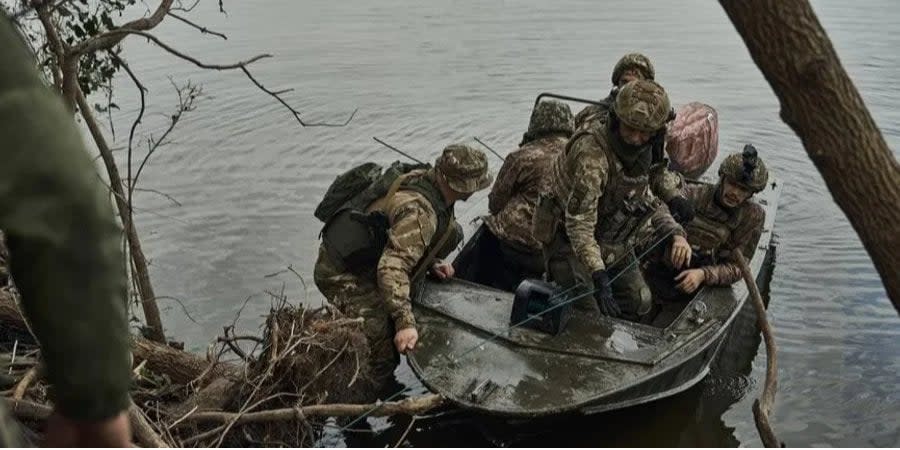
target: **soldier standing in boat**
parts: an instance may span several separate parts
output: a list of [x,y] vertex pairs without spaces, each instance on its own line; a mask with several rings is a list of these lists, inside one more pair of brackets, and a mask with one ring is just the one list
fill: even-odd
[[[608,96],[599,102],[601,104],[587,106],[575,116],[576,132],[588,131],[602,134],[609,117],[609,113],[621,88],[626,84],[635,80],[646,80],[653,81],[655,77],[655,69],[649,58],[641,53],[628,53],[620,58],[613,70],[611,78],[613,86]],[[683,175],[667,169],[668,162],[664,155],[665,132],[653,137],[650,142],[652,159],[650,175],[652,192],[667,204],[673,217],[680,223],[687,223],[693,218],[694,212],[691,205],[680,193],[684,184]],[[674,118],[674,112],[666,119],[667,123]]]
[[670,102],[663,88],[653,81],[635,80],[625,85],[618,94],[602,131],[576,133],[552,165],[550,189],[543,193],[534,217],[533,236],[543,244],[549,278],[565,288],[580,287],[572,294],[592,292],[602,314],[635,319],[649,312],[652,305],[651,295],[638,267],[633,248],[634,232],[649,220],[657,230],[670,240],[672,265],[679,268],[690,264],[691,250],[681,226],[674,220],[666,206],[650,192],[651,139],[664,131],[670,110]]
[[[126,277],[121,246],[121,233],[107,195],[83,143],[69,111],[56,93],[48,88],[36,70],[34,59],[5,14],[0,12],[0,110],[0,226],[4,230],[9,252],[11,274],[21,297],[23,312],[39,342],[54,411],[46,423],[44,446],[128,447],[131,435],[127,413],[131,375],[127,315]],[[25,444],[6,408],[0,408],[0,445],[21,447]]]
[[629,82],[638,79],[654,81],[655,75],[655,69],[649,58],[640,53],[628,53],[620,58],[614,67],[611,78],[613,86],[608,96],[600,101],[600,105],[590,105],[582,109],[575,117],[576,131],[601,131],[615,100],[617,94],[622,87]]
[[372,233],[371,237],[384,239],[380,245],[371,241],[370,233],[363,236],[365,251],[375,252],[374,264],[364,267],[355,267],[338,255],[352,253],[336,247],[361,240],[359,236],[330,236],[331,230],[341,230],[334,224],[327,224],[314,271],[315,283],[324,296],[348,317],[364,317],[364,331],[370,347],[370,364],[376,386],[384,386],[389,382],[399,361],[399,354],[415,349],[418,337],[411,301],[411,289],[428,271],[440,280],[454,276],[453,266],[438,259],[446,255],[461,239],[454,217],[454,202],[468,199],[474,192],[487,188],[492,180],[484,153],[465,145],[455,144],[446,147],[433,168],[414,170],[397,178],[386,195],[376,200],[365,208],[366,213],[379,212],[386,220],[385,227]]
[[684,226],[688,240],[693,250],[692,264],[684,270],[675,269],[660,252],[652,258],[647,271],[648,281],[657,299],[663,302],[682,302],[690,299],[691,295],[703,285],[716,286],[727,286],[742,279],[740,267],[733,259],[733,250],[739,248],[748,261],[752,259],[761,235],[766,211],[758,204],[752,201],[750,197],[764,189],[768,181],[768,170],[753,145],[746,145],[743,151],[730,154],[720,165],[718,183],[714,185],[702,184],[689,184],[684,189],[686,197],[694,204],[697,214],[692,222]]
[[492,281],[495,288],[513,291],[524,278],[541,278],[544,271],[544,263],[540,244],[532,236],[531,224],[539,193],[548,188],[550,167],[555,157],[561,153],[574,130],[574,119],[568,104],[556,101],[544,101],[537,104],[532,112],[528,128],[518,149],[507,155],[489,194],[489,210],[491,214],[485,221],[487,235],[483,239],[496,245],[498,257],[502,258],[498,273]]

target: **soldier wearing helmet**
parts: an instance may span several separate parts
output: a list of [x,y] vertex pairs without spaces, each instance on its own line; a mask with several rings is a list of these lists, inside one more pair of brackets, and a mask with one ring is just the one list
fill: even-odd
[[613,70],[611,79],[613,86],[608,96],[600,101],[601,105],[588,105],[574,117],[577,131],[592,130],[600,130],[614,102],[619,89],[629,82],[638,79],[654,81],[655,75],[655,70],[649,58],[640,53],[629,53],[620,58]]
[[631,319],[647,313],[652,305],[650,293],[637,266],[633,249],[635,232],[649,221],[657,232],[666,236],[672,248],[671,257],[674,266],[681,267],[690,263],[691,251],[682,228],[672,217],[667,207],[650,190],[651,149],[648,143],[653,135],[663,130],[670,111],[669,99],[662,87],[653,81],[635,80],[626,84],[616,98],[609,120],[600,132],[577,132],[551,166],[549,189],[543,193],[533,219],[533,236],[543,244],[549,278],[564,287],[578,286],[582,292],[592,292],[601,312],[612,317],[624,313]]
[[496,251],[481,253],[486,255],[492,253],[502,258],[502,264],[496,265],[503,271],[491,280],[494,287],[513,291],[524,278],[540,278],[544,270],[540,244],[531,235],[531,223],[540,190],[547,188],[549,181],[549,170],[554,158],[561,153],[574,131],[574,117],[568,105],[557,101],[546,100],[537,104],[532,112],[528,128],[518,149],[507,155],[489,194],[489,210],[491,215],[485,220],[486,233],[479,245],[497,246]]
[[[327,222],[314,271],[315,283],[324,296],[347,316],[365,318],[364,330],[370,347],[370,365],[376,389],[388,383],[399,360],[399,355],[415,348],[418,336],[411,304],[411,287],[428,272],[440,279],[448,279],[454,275],[453,266],[438,259],[447,254],[461,237],[454,218],[454,205],[457,200],[467,200],[474,192],[487,188],[492,180],[484,153],[466,145],[454,144],[446,147],[434,165],[410,171],[386,183],[390,188],[383,195],[364,207],[364,213],[384,218],[386,227],[368,230],[357,227],[342,226],[336,222],[347,216],[337,214]],[[343,258],[339,255],[357,255],[368,250],[374,253],[374,263],[359,265],[360,258]],[[345,250],[348,242],[363,242],[364,246],[354,251],[335,251],[342,244]]]
[[[633,80],[648,80],[653,81],[655,77],[655,69],[649,58],[640,53],[629,53],[620,58],[613,70],[611,78],[613,86],[608,96],[600,101],[600,105],[589,105],[575,116],[576,131],[587,131],[602,132],[605,124],[609,119],[618,93],[624,85]],[[689,222],[694,216],[693,209],[680,193],[684,180],[681,174],[668,170],[664,152],[665,140],[665,129],[652,136],[650,143],[653,149],[652,156],[651,189],[656,196],[662,199],[666,203],[674,217],[681,223]],[[671,121],[675,115],[670,115],[665,122]]]
[[693,221],[685,226],[688,240],[694,252],[693,264],[687,270],[673,270],[665,264],[657,264],[651,271],[650,283],[659,298],[664,301],[685,300],[702,285],[722,286],[731,284],[741,279],[741,270],[732,257],[732,250],[739,249],[748,260],[752,258],[761,234],[765,216],[764,208],[749,199],[765,188],[768,181],[768,170],[753,146],[748,144],[743,151],[730,154],[719,167],[719,181],[716,185],[692,184],[685,187],[685,195],[694,205],[697,213]]

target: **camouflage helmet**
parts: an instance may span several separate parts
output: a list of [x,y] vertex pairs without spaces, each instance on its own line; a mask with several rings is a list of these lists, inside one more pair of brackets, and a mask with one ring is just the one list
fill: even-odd
[[742,152],[730,154],[721,164],[718,172],[720,177],[729,179],[731,181],[756,193],[764,189],[768,181],[768,171],[762,159],[758,156],[757,151],[753,145],[747,143]]
[[564,133],[570,136],[574,131],[575,126],[574,117],[570,108],[567,104],[558,101],[550,100],[546,100],[537,104],[534,108],[531,115],[526,137],[534,138],[540,135],[550,133]]
[[488,171],[487,158],[483,152],[464,144],[451,144],[445,148],[436,161],[435,168],[444,178],[452,190],[465,194],[472,193],[485,188],[489,186],[493,178]]
[[635,69],[642,75],[644,80],[654,80],[655,76],[655,71],[653,66],[648,57],[639,53],[630,53],[623,56],[616,64],[613,70],[611,78],[613,85],[619,85],[619,80],[626,70]]
[[664,88],[654,81],[648,80],[635,80],[626,84],[618,93],[615,100],[613,111],[620,121],[631,127],[644,132],[655,132],[663,128],[670,117],[671,104]]

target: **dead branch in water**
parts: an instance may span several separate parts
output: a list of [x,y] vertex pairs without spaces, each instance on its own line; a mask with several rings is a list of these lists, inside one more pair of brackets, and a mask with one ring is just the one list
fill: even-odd
[[769,448],[776,447],[782,447],[783,443],[777,438],[771,425],[769,418],[774,405],[775,394],[777,389],[777,350],[774,338],[774,333],[767,319],[767,312],[754,277],[746,261],[739,248],[734,250],[734,257],[741,269],[743,278],[749,290],[751,301],[756,312],[758,325],[763,335],[766,349],[767,361],[765,383],[761,397],[754,402],[753,411],[757,429],[764,445]]
[[437,394],[428,394],[418,397],[414,397],[394,402],[388,402],[376,404],[327,404],[307,406],[296,408],[285,408],[244,414],[223,412],[209,412],[197,413],[187,418],[184,422],[227,422],[232,421],[236,424],[289,421],[308,416],[357,416],[369,413],[368,417],[381,417],[401,414],[406,415],[417,415],[435,409],[443,404],[444,398]]

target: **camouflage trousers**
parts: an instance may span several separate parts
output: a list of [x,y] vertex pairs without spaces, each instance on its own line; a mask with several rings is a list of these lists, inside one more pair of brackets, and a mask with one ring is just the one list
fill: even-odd
[[320,246],[318,258],[314,270],[314,278],[315,284],[328,301],[346,316],[351,318],[360,317],[364,319],[363,329],[370,348],[370,365],[374,382],[377,389],[388,384],[393,377],[393,372],[401,360],[393,342],[395,332],[393,320],[388,313],[378,288],[373,270],[370,276],[355,275],[344,270],[341,265],[331,260],[324,248]]
[[[553,281],[565,289],[578,285],[568,295],[581,297],[573,303],[576,309],[598,311],[594,296],[587,294],[594,289],[591,275],[573,252],[571,246],[562,233],[558,233],[553,242],[545,248],[544,254],[549,281]],[[619,254],[620,260],[608,266],[613,296],[627,319],[635,320],[649,312],[652,306],[652,297],[635,257],[634,251],[630,249]]]

